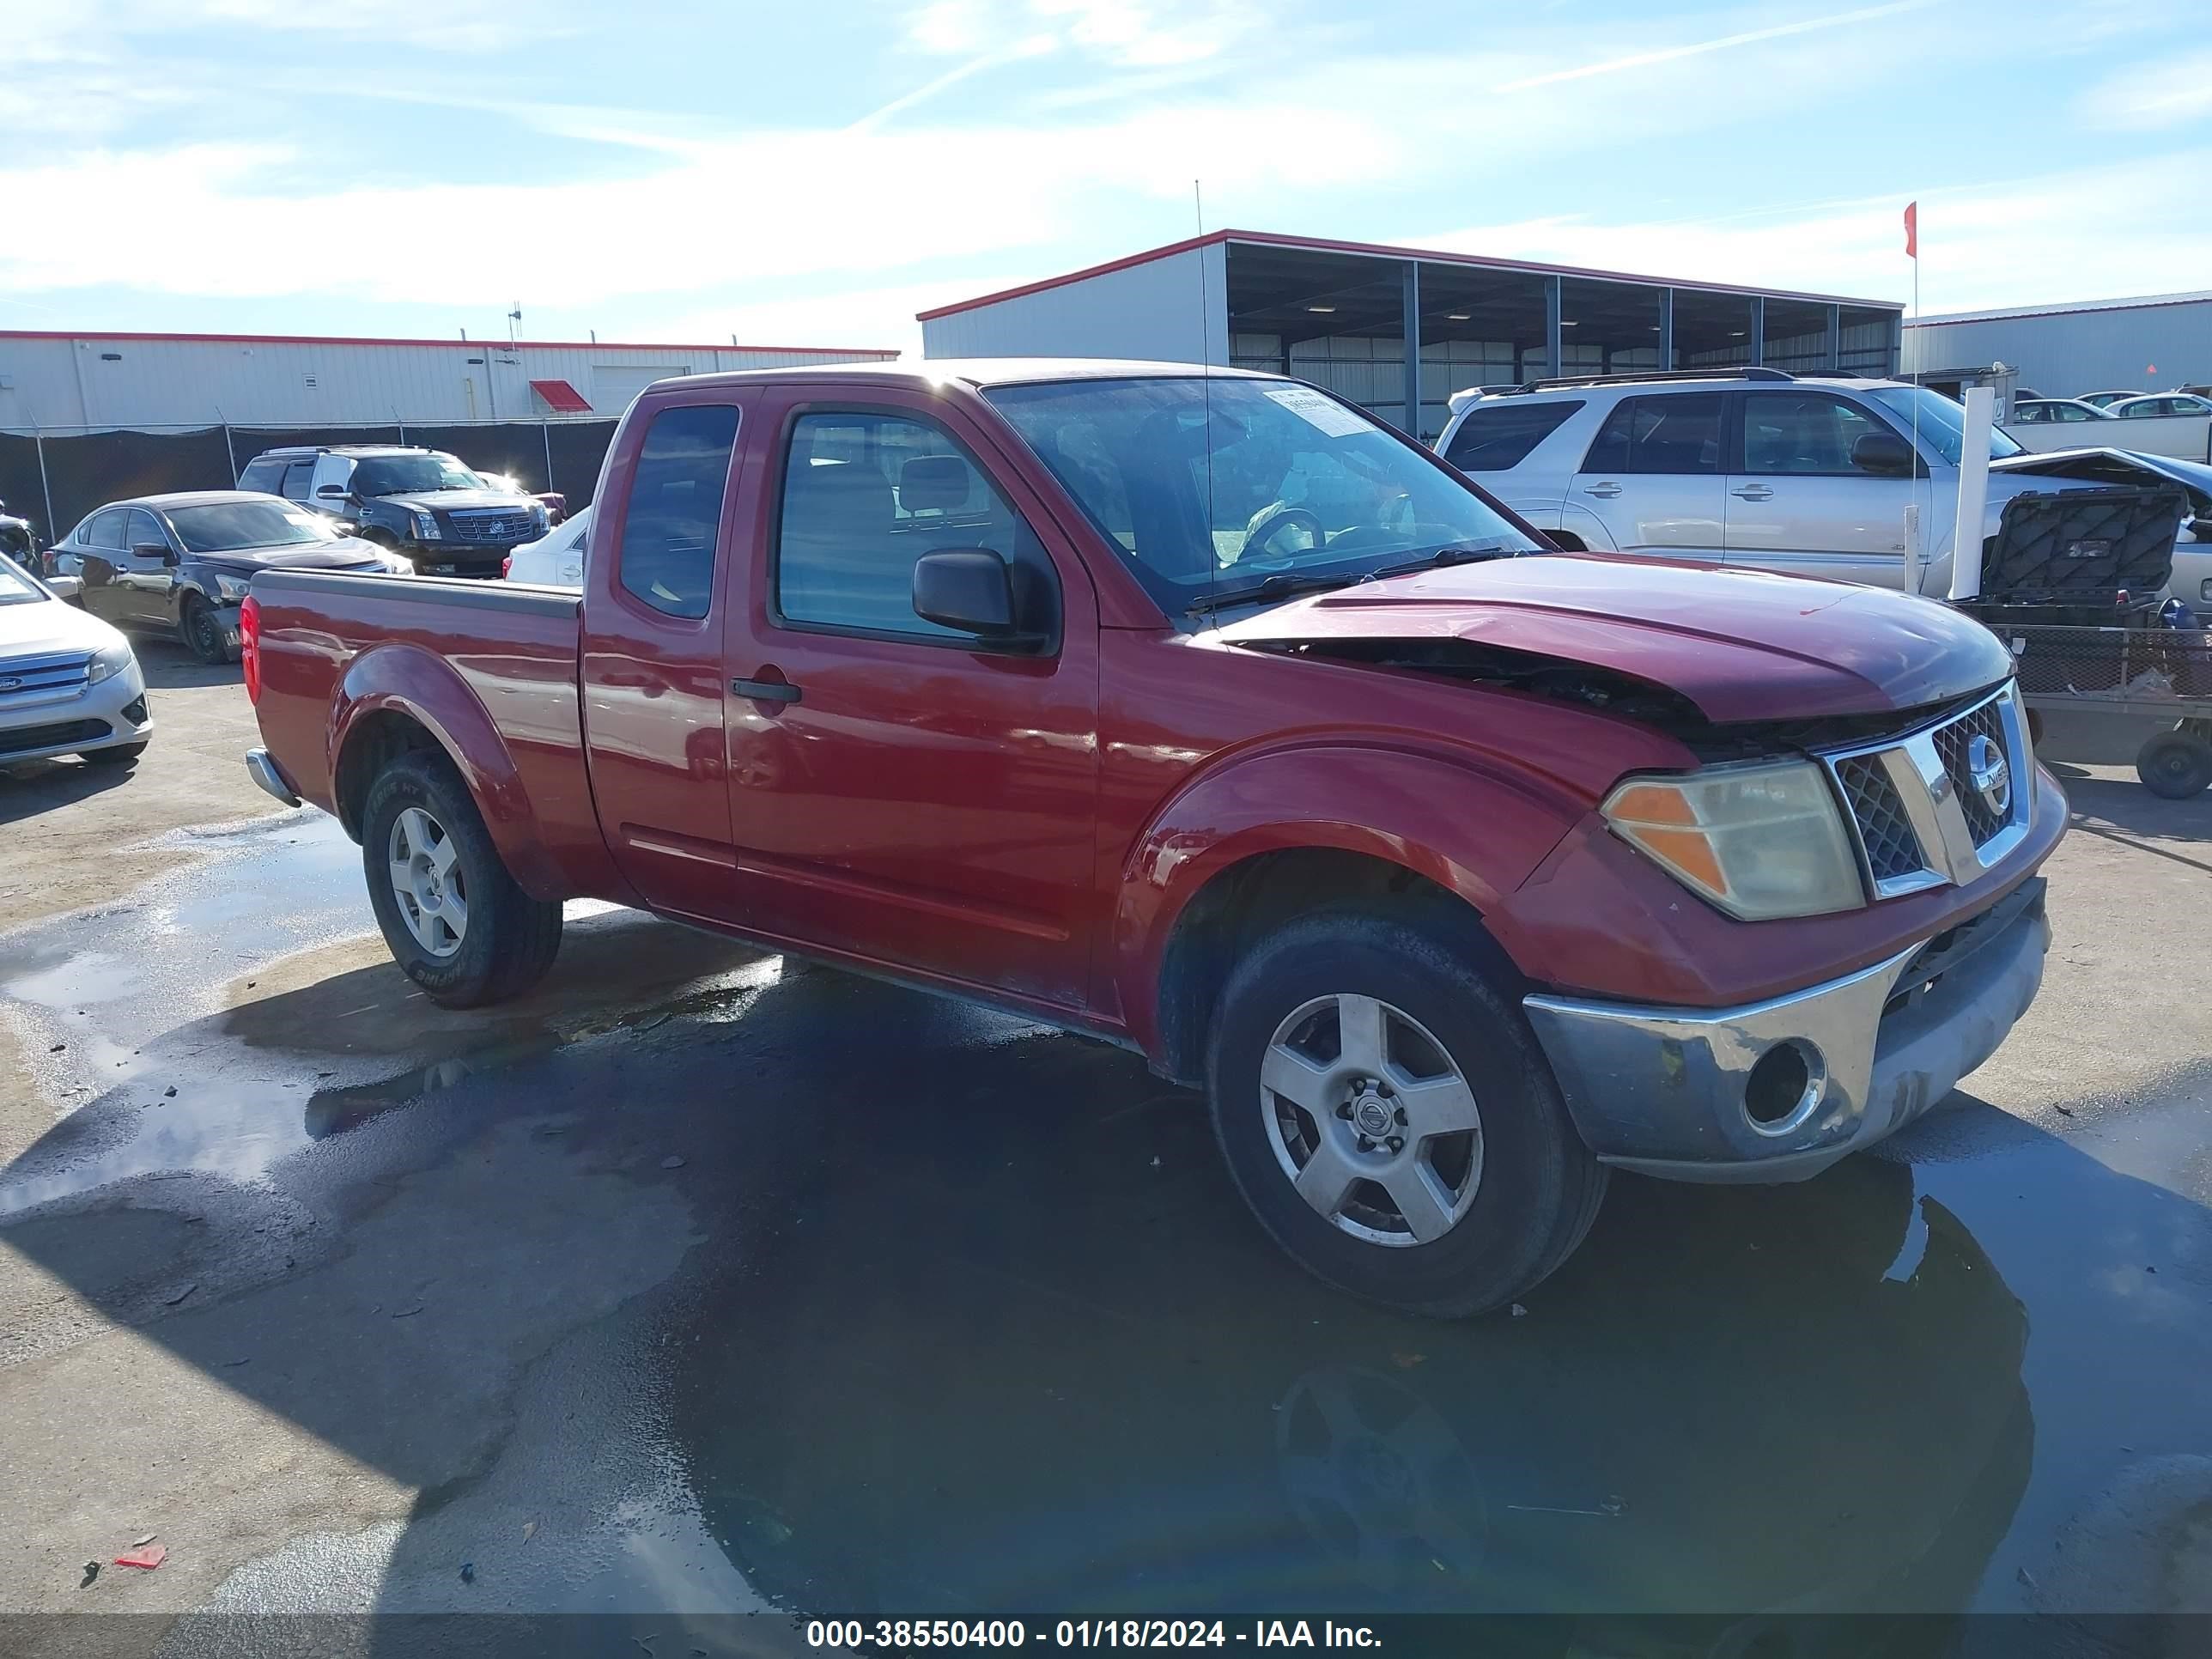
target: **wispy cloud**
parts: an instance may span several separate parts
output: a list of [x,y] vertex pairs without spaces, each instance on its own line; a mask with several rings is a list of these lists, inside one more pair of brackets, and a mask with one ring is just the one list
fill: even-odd
[[1048,34],[1032,35],[1000,50],[981,53],[878,106],[852,124],[846,131],[858,132],[878,127],[894,116],[922,103],[979,74],[1018,62],[1042,56],[1054,50],[1058,43]]
[[2184,126],[2212,118],[2212,50],[2201,49],[2175,56],[2143,68],[2127,70],[2106,77],[2079,99],[2076,110],[2087,125],[2108,131],[2154,131]]
[[1894,0],[1891,3],[1847,12],[1749,30],[1693,43],[1656,49],[1521,77],[1494,88],[1498,93],[1511,93],[1606,75],[1643,69],[1750,45],[1856,24],[1927,8],[1936,0]]

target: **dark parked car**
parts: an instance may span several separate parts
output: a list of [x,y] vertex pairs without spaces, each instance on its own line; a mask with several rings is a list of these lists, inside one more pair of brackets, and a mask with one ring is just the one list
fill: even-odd
[[204,661],[236,660],[240,647],[239,607],[256,572],[275,567],[394,574],[406,567],[371,544],[339,532],[331,520],[276,497],[254,492],[213,491],[150,495],[110,503],[88,516],[52,550],[50,562],[58,574],[81,578],[82,607],[120,628],[171,631]]
[[420,574],[496,578],[514,546],[543,537],[552,520],[547,505],[535,497],[481,475],[449,453],[394,445],[276,448],[254,458],[240,474],[240,488],[270,491],[358,526],[360,536],[405,556]]

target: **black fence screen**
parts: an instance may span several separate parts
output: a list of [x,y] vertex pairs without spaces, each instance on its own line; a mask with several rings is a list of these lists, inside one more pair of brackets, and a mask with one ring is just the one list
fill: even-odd
[[[402,427],[338,428],[214,427],[179,432],[113,431],[44,437],[0,433],[0,498],[9,512],[33,521],[43,543],[57,539],[95,508],[111,501],[158,492],[234,488],[237,471],[265,449],[304,445],[391,444],[404,441]],[[404,426],[404,442],[453,453],[475,469],[511,475],[526,489],[561,491],[572,512],[591,502],[616,421]]]

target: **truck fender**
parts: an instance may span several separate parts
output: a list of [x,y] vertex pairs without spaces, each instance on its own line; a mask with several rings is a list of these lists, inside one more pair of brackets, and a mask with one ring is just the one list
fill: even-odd
[[1462,898],[1483,919],[1509,957],[1522,957],[1498,911],[1500,896],[1514,891],[1565,836],[1583,809],[1526,778],[1484,765],[1474,757],[1340,739],[1250,751],[1210,767],[1166,800],[1131,846],[1120,872],[1108,967],[1129,1034],[1155,1062],[1164,1058],[1158,1003],[1163,965],[1178,921],[1207,885],[1237,866],[1261,854],[1314,849],[1348,853],[1395,865]]
[[[535,811],[515,763],[489,714],[470,686],[447,660],[417,645],[397,641],[374,646],[351,660],[333,696],[327,739],[334,797],[343,804],[340,788],[349,741],[359,741],[373,715],[389,714],[404,716],[427,732],[453,764],[468,788],[503,862],[520,884],[537,898],[565,897],[568,885],[544,849]],[[344,826],[358,840],[363,826],[349,820]]]

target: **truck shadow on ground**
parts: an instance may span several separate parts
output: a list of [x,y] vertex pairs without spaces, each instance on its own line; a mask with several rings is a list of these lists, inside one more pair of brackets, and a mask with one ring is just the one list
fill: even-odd
[[2146,840],[2212,842],[2212,791],[2183,801],[2160,798],[2136,781],[2095,778],[2072,768],[2052,768],[2061,779],[2072,810],[2072,827],[2155,853],[2160,849],[2146,845]]
[[[301,1133],[259,1186],[215,1175],[115,1183],[6,1218],[0,1239],[192,1367],[422,1494],[375,1571],[380,1612],[592,1609],[708,1620],[757,1593],[811,1614],[1206,1613],[1257,1609],[1629,1611],[1964,1607],[2027,1484],[2036,1440],[2022,1370],[2028,1314],[1983,1246],[1903,1164],[1863,1157],[1794,1188],[1712,1190],[1621,1180],[1582,1252],[1518,1314],[1448,1325],[1356,1304],[1302,1277],[1261,1238],[1227,1186],[1201,1108],[1119,1051],[859,979],[765,959],[751,981],[520,1047],[491,1020],[447,1076],[325,1084],[287,1102]],[[2147,1231],[2203,1229],[2197,1207],[2007,1119],[2029,1141],[2092,1281]],[[314,985],[175,1034],[210,1053],[250,1041],[254,1070],[322,1071],[334,1008],[368,979]],[[393,1632],[375,1650],[418,1651],[423,1632]],[[558,1632],[536,1627],[514,1650],[552,1650]],[[614,963],[564,960],[580,986]],[[234,1605],[270,1594],[248,1567]]]

